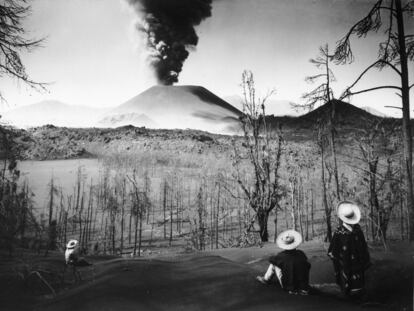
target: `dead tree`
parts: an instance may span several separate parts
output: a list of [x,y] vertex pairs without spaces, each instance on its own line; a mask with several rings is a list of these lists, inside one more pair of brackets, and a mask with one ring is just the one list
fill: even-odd
[[[402,107],[402,129],[405,178],[405,189],[407,196],[407,203],[409,212],[410,226],[410,240],[414,241],[414,198],[412,166],[413,159],[412,150],[412,137],[410,119],[410,90],[414,85],[410,83],[409,79],[408,62],[414,60],[414,34],[405,34],[405,18],[414,13],[414,1],[409,1],[403,6],[400,0],[377,0],[365,17],[353,25],[343,38],[338,41],[333,57],[338,64],[345,64],[350,63],[355,59],[351,47],[351,38],[354,36],[361,38],[372,32],[377,33],[383,26],[385,29],[385,38],[379,45],[379,49],[378,58],[362,72],[350,86],[349,86],[341,97],[344,98],[359,94],[382,89],[388,89],[396,92],[401,99]],[[391,69],[399,77],[400,81],[399,85],[385,85],[375,86],[365,89],[355,91],[354,88],[371,69],[383,69],[385,68]]]
[[201,185],[197,194],[196,205],[197,208],[198,222],[197,234],[198,238],[198,244],[199,250],[205,250],[206,241],[206,228],[205,219],[207,215],[204,199],[203,201],[203,189]]
[[[265,111],[265,105],[266,101],[272,92],[261,99],[257,97],[253,74],[249,71],[244,71],[242,75],[242,86],[244,99],[243,104],[243,110],[244,114],[241,118],[241,124],[243,132],[243,143],[246,151],[244,155],[235,142],[234,147],[234,166],[236,170],[236,179],[248,201],[250,206],[255,211],[255,216],[259,226],[259,232],[261,241],[268,241],[268,220],[270,212],[277,207],[281,194],[281,188],[279,184],[279,175],[280,161],[282,150],[282,138],[280,132],[272,131],[266,122]],[[241,165],[244,160],[248,160],[252,166],[253,171],[252,174],[251,183],[246,183],[241,174]]]
[[138,183],[136,179],[136,172],[134,169],[132,177],[127,176],[132,186],[131,193],[132,208],[131,210],[134,216],[135,220],[135,227],[134,242],[133,255],[135,256],[138,250],[138,256],[142,255],[141,254],[142,240],[143,218],[145,214],[145,206],[143,203],[143,197],[142,193],[139,188]]
[[325,170],[326,165],[325,150],[326,138],[324,134],[323,124],[319,120],[318,124],[317,139],[317,144],[319,149],[321,164],[321,175],[322,197],[322,201],[324,209],[325,214],[325,218],[327,233],[325,239],[330,242],[332,238],[332,226],[331,221],[332,207],[328,203],[327,184]]
[[[42,39],[29,39],[25,38],[26,31],[23,26],[23,22],[30,12],[30,7],[27,0],[4,0],[0,5],[0,77],[6,76],[13,79],[24,82],[28,86],[38,90],[45,90],[45,84],[33,81],[28,75],[20,56],[20,52],[30,52],[35,48],[40,46]],[[0,91],[0,101],[5,100]]]
[[[366,126],[357,140],[361,155],[361,159],[367,168],[358,171],[368,183],[369,193],[369,202],[370,212],[369,217],[371,224],[371,234],[373,239],[379,239],[385,242],[388,225],[393,207],[399,203],[401,191],[397,191],[400,185],[399,179],[395,177],[397,174],[393,167],[393,159],[398,149],[398,139],[396,136],[396,124],[388,122],[387,125],[385,119],[377,118],[373,120],[365,122]],[[380,160],[386,162],[385,169],[381,169]]]
[[323,80],[321,84],[311,91],[303,95],[302,98],[306,99],[306,103],[300,106],[312,111],[318,103],[320,105],[328,104],[329,111],[327,113],[321,121],[326,123],[328,126],[329,136],[328,136],[333,165],[333,170],[335,181],[336,196],[338,201],[341,199],[340,191],[339,172],[337,161],[335,120],[336,106],[337,101],[335,99],[331,84],[336,81],[336,79],[330,65],[332,59],[332,55],[330,55],[328,45],[320,48],[319,56],[309,61],[323,72],[312,76],[305,77],[305,81],[312,84],[320,80]]
[[45,255],[49,254],[48,253],[48,250],[55,250],[57,246],[57,222],[58,221],[54,220],[53,214],[54,208],[54,197],[58,194],[58,190],[54,184],[54,179],[52,175],[51,180],[49,186],[49,200],[48,207],[49,211],[48,216],[48,244]]

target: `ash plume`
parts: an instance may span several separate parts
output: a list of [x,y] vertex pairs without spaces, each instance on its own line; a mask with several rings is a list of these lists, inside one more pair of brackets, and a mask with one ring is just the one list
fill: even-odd
[[136,28],[140,33],[144,34],[146,45],[149,51],[149,61],[154,70],[159,83],[166,85],[170,85],[178,81],[178,76],[182,69],[184,62],[189,54],[189,50],[197,45],[198,41],[198,37],[195,30],[195,26],[199,25],[204,19],[211,16],[211,6],[212,0],[126,0],[132,7],[138,16],[138,20],[136,24]]

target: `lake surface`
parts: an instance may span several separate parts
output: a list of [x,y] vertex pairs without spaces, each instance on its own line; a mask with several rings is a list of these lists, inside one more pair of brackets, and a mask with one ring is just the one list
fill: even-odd
[[102,163],[97,159],[71,159],[69,160],[32,161],[25,161],[19,162],[18,167],[21,172],[20,182],[28,181],[30,190],[36,195],[33,198],[36,208],[41,208],[45,207],[48,201],[48,195],[50,182],[52,177],[57,188],[62,188],[63,193],[68,194],[72,193],[76,184],[79,167],[81,168],[82,176],[88,184],[92,178],[94,184],[98,181],[100,175],[103,171]]

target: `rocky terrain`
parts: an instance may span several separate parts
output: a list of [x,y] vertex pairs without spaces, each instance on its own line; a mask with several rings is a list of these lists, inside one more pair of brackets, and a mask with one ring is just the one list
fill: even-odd
[[96,157],[113,152],[126,152],[130,153],[149,150],[155,151],[160,150],[164,152],[177,154],[188,153],[219,153],[228,151],[231,147],[231,142],[232,138],[228,136],[193,130],[155,130],[144,128],[139,128],[132,126],[126,126],[113,129],[107,128],[88,128],[90,129],[76,128],[56,127],[52,125],[48,125],[40,127],[33,128],[26,130],[18,130],[13,134],[20,150],[20,158],[24,160],[30,159],[39,160],[66,159]]
[[[168,154],[192,154],[221,155],[233,149],[232,142],[241,136],[220,135],[198,130],[166,129],[151,129],[129,125],[116,128],[76,128],[58,127],[51,125],[47,125],[26,130],[14,130],[14,137],[19,146],[21,159],[34,159],[38,160],[95,157],[113,152],[124,152],[128,153],[160,150]],[[335,104],[335,129],[344,146],[353,144],[357,136],[379,122],[390,127],[394,127],[397,134],[401,122],[397,119],[376,117],[364,110],[338,100]],[[327,104],[305,115],[298,117],[285,117],[267,116],[267,123],[275,130],[280,130],[284,139],[288,143],[309,143],[315,140],[318,126],[330,112],[331,104]]]

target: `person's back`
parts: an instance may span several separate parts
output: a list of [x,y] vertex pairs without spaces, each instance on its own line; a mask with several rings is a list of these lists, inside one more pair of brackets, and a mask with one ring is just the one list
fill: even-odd
[[273,276],[277,277],[282,288],[290,293],[308,294],[309,288],[309,277],[310,265],[304,252],[295,248],[302,242],[301,234],[294,230],[287,230],[278,235],[277,244],[283,251],[274,256],[269,257],[270,266],[264,276],[258,276],[257,280],[264,284],[268,284]]
[[335,272],[336,281],[346,296],[363,296],[365,289],[365,272],[371,264],[369,252],[365,238],[361,228],[358,224],[361,218],[361,212],[358,206],[354,203],[350,201],[342,201],[338,204],[337,211],[338,217],[342,223],[335,232],[332,238],[328,251],[328,256],[332,259]]
[[85,259],[80,257],[80,253],[79,242],[76,240],[70,240],[67,245],[65,252],[65,259],[66,265],[76,266],[78,267],[87,266],[92,265],[85,260]]
[[306,256],[303,251],[295,249],[292,250],[285,250],[275,256],[270,257],[269,262],[274,265],[280,268],[282,275],[282,283],[285,290],[292,291],[309,290],[309,276],[310,264],[308,261]]
[[79,251],[78,242],[77,240],[70,240],[67,244],[67,246],[65,252],[65,261],[67,265],[74,265],[77,263],[79,255]]

